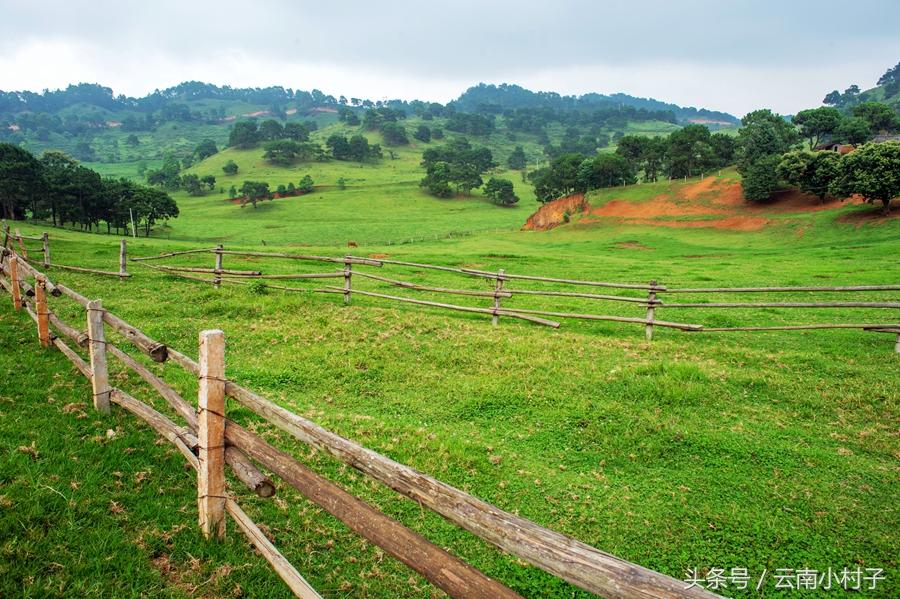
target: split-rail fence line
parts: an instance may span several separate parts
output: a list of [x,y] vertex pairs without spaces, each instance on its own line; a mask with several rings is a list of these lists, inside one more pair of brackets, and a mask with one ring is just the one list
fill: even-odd
[[[840,286],[811,286],[671,288],[652,280],[645,284],[579,280],[508,273],[504,268],[494,272],[470,268],[443,266],[396,260],[353,256],[335,257],[269,252],[226,250],[220,245],[216,247],[169,252],[154,256],[138,257],[131,260],[148,268],[177,277],[211,284],[217,288],[224,284],[254,284],[277,290],[335,294],[342,295],[345,304],[350,304],[353,295],[457,311],[489,315],[495,327],[501,317],[509,317],[555,328],[561,324],[552,318],[616,322],[644,325],[646,340],[652,341],[655,327],[675,329],[686,332],[707,333],[852,329],[893,334],[896,338],[894,349],[900,354],[900,320],[892,322],[820,322],[797,324],[757,325],[720,327],[658,319],[659,311],[677,310],[768,309],[814,310],[819,309],[877,309],[900,310],[900,300],[861,301],[807,300],[809,294],[849,294],[900,291],[900,284]],[[637,317],[503,306],[501,301],[518,296],[534,296],[581,299],[622,304],[644,310],[644,316]],[[489,281],[493,288],[484,290],[450,288],[405,281],[364,271],[360,267],[413,269],[417,271],[438,271]],[[343,266],[331,272],[280,274],[267,274],[260,270],[224,269],[224,256],[257,259],[269,259],[328,263]],[[384,293],[352,287],[353,277],[359,277],[405,290],[483,298],[491,301],[490,307],[474,307]],[[736,301],[663,301],[665,295],[681,296],[746,295],[755,296],[773,294],[804,294],[803,301]],[[214,254],[214,265],[207,267],[152,264],[148,262],[195,254]],[[316,280],[343,279],[343,285],[328,285],[318,288],[289,287],[264,281]],[[570,291],[517,288],[509,286],[520,282],[534,282],[574,288]],[[613,291],[640,292],[645,296],[614,294]],[[590,292],[577,290],[584,287],[593,288]],[[611,293],[598,293],[593,290],[607,290]]]
[[[284,557],[225,489],[226,464],[237,479],[262,498],[275,494],[273,482],[259,470],[258,463],[355,531],[453,597],[512,598],[520,595],[310,469],[227,416],[224,398],[230,397],[306,445],[319,449],[504,551],[582,589],[609,598],[710,598],[718,596],[669,576],[634,564],[482,501],[476,497],[323,428],[227,378],[224,367],[225,341],[221,330],[200,331],[198,361],[156,340],[104,308],[100,300],[91,300],[63,284],[55,283],[16,251],[1,247],[0,284],[11,296],[14,309],[25,310],[36,323],[40,345],[59,349],[91,383],[94,409],[106,414],[113,403],[147,422],[160,435],[175,445],[197,472],[197,496],[200,529],[212,541],[224,536],[226,513],[297,597],[315,598],[320,595]],[[183,398],[163,378],[115,345],[106,332],[111,330],[156,362],[172,362],[199,378],[197,407]],[[110,355],[152,387],[184,422],[181,426],[169,417],[110,384],[108,365]],[[86,331],[61,320],[49,305],[48,296],[69,298],[85,309]],[[61,337],[65,337],[88,354],[87,360]]]

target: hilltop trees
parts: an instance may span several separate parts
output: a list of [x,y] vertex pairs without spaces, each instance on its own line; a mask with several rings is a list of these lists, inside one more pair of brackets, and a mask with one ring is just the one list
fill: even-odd
[[280,139],[267,142],[264,146],[264,158],[272,164],[283,166],[288,166],[298,161],[308,161],[313,159],[321,152],[321,148],[317,144],[306,142],[297,142],[287,139]]
[[229,159],[222,168],[222,169],[225,174],[230,176],[236,174],[240,168],[238,166],[233,160]]
[[326,141],[326,145],[330,150],[333,158],[337,160],[364,162],[370,160],[382,158],[382,152],[380,144],[374,144],[370,145],[366,137],[358,134],[353,136],[349,139],[342,134],[334,133]]
[[429,143],[432,137],[431,130],[428,126],[424,125],[420,125],[416,130],[413,135],[414,138],[425,143]]

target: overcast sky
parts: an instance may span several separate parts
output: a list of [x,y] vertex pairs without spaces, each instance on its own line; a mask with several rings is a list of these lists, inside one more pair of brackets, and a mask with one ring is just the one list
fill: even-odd
[[196,0],[91,0],[0,0],[0,90],[59,88],[74,82],[101,83],[127,95],[141,95],[191,79],[239,87],[276,85],[351,97],[450,100],[476,82],[516,83],[529,88],[570,94],[621,92],[742,115],[757,107],[770,107],[785,114],[818,104],[827,91],[857,83],[864,89],[872,86],[881,74],[900,60],[900,0],[641,0],[393,1],[261,0],[240,2]]

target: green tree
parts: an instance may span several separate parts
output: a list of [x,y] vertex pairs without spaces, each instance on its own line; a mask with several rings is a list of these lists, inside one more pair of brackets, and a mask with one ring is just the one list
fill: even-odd
[[273,119],[268,119],[260,122],[258,129],[258,136],[261,141],[273,141],[285,138],[283,126],[277,121]]
[[865,144],[852,153],[845,155],[841,158],[838,175],[832,186],[832,193],[839,197],[848,197],[855,194],[862,196],[867,203],[882,202],[884,216],[889,214],[891,200],[900,196],[900,142],[891,142]]
[[427,126],[423,124],[419,126],[416,130],[413,135],[414,138],[424,143],[429,143],[431,140],[431,129]]
[[579,169],[585,158],[580,154],[573,153],[571,154],[564,154],[555,158],[547,168],[539,169],[529,174],[529,178],[534,186],[538,201],[544,203],[571,194],[579,188]]
[[760,156],[745,166],[742,173],[742,185],[744,198],[751,201],[764,201],[769,199],[772,193],[778,186],[778,176],[776,170],[781,158],[774,154]]
[[420,182],[420,186],[426,188],[431,195],[444,198],[452,196],[452,189],[450,185],[451,180],[450,175],[450,165],[444,161],[436,161],[428,164],[426,175]]
[[256,121],[247,120],[236,122],[230,132],[228,146],[244,149],[250,148],[256,145],[260,139]]
[[314,181],[309,174],[303,176],[298,185],[296,189],[302,193],[310,193],[314,191]]
[[350,160],[351,156],[351,150],[349,142],[346,136],[336,133],[334,133],[327,138],[326,145],[331,151],[333,158],[337,160]]
[[217,153],[218,149],[214,141],[209,139],[205,139],[198,144],[194,150],[193,155],[197,161],[201,161]]
[[874,136],[869,123],[865,118],[853,116],[853,117],[844,117],[835,132],[835,137],[842,142],[853,144],[860,144],[865,142]]
[[426,176],[420,184],[430,190],[434,189],[444,193],[442,182],[455,185],[457,192],[468,194],[473,189],[481,186],[483,182],[480,176],[495,165],[492,154],[489,149],[482,147],[474,147],[464,138],[459,138],[439,147],[432,147],[424,151],[422,164],[426,169]]
[[600,153],[594,157],[582,161],[578,168],[576,190],[583,192],[594,189],[616,186],[622,184],[631,184],[636,182],[634,169],[627,159],[620,155],[608,153]]
[[230,159],[223,165],[222,169],[225,174],[230,176],[234,175],[238,172],[239,168],[237,164],[232,160]]
[[200,178],[200,182],[210,191],[214,189],[216,184],[216,180],[215,176],[211,175],[205,175]]
[[900,93],[900,61],[898,64],[887,71],[880,77],[877,83],[885,88],[885,98],[890,98],[899,93]]
[[885,104],[878,102],[864,102],[854,107],[852,111],[853,116],[865,119],[868,123],[870,128],[873,132],[887,132],[895,130],[900,126],[897,116],[892,108]]
[[309,135],[312,130],[307,123],[302,123],[293,121],[285,124],[283,131],[283,136],[288,139],[299,142],[305,142],[309,141]]
[[6,143],[0,143],[0,203],[3,218],[14,220],[24,220],[27,207],[32,204],[35,193],[39,191],[42,185],[41,166],[37,159],[29,152],[17,146]]
[[191,195],[198,196],[203,195],[204,191],[199,178],[196,174],[186,174],[181,179],[181,188],[188,192]]
[[525,169],[527,165],[527,161],[523,146],[518,145],[517,144],[509,157],[507,163],[510,169],[519,170]]
[[517,203],[519,199],[515,193],[512,181],[505,179],[491,177],[485,185],[484,190],[484,195],[492,200],[493,203],[504,206],[511,206]]
[[409,141],[405,128],[401,124],[394,122],[386,122],[380,128],[385,144],[393,146],[408,145]]
[[823,137],[831,135],[834,133],[841,121],[842,117],[840,111],[832,107],[821,107],[819,108],[804,110],[797,113],[793,118],[793,123],[800,127],[800,131],[802,136],[808,139],[811,150],[818,146]]
[[835,152],[812,152],[801,150],[796,150],[784,154],[776,170],[778,178],[785,181],[799,188],[804,192],[817,196],[823,204],[834,181],[838,175],[840,155]]
[[793,126],[785,121],[782,117],[768,109],[761,109],[745,115],[742,119],[742,127],[738,134],[738,170],[743,180],[744,198],[753,201],[760,201],[768,199],[772,191],[777,187],[778,181],[776,170],[781,158],[798,140],[798,135]]
[[270,194],[268,182],[244,181],[242,186],[239,191],[243,195],[243,199],[241,203],[242,207],[250,202],[255,209],[257,206],[257,202],[263,199],[268,199]]

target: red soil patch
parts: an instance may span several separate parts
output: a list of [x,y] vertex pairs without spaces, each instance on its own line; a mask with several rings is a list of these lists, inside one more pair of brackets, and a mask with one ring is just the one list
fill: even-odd
[[668,199],[664,196],[659,196],[645,202],[633,202],[625,200],[613,200],[597,208],[592,208],[589,213],[594,216],[630,218],[651,218],[665,216],[684,216],[726,214],[732,212],[727,210],[712,208],[699,204],[689,204],[677,203]]
[[[565,213],[588,212],[579,222],[584,224],[600,222],[604,219],[614,219],[621,224],[635,224],[679,228],[692,228],[705,227],[730,230],[747,231],[759,230],[771,222],[765,215],[772,214],[797,214],[839,209],[847,205],[862,203],[863,199],[856,197],[843,201],[829,198],[823,203],[817,197],[792,189],[776,192],[770,202],[751,203],[744,200],[741,182],[708,177],[694,183],[676,186],[673,193],[662,194],[645,201],[614,199],[594,208],[579,194],[558,199],[545,205],[530,217],[524,230],[547,230],[565,222]],[[868,217],[856,216],[863,213],[846,214],[840,218],[840,222],[864,222]],[[691,220],[673,220],[679,218],[705,216],[716,218]]]
[[373,253],[368,255],[368,257],[372,259],[386,259],[390,257],[390,255],[389,254],[379,253]]
[[545,204],[528,218],[528,219],[522,230],[530,230],[543,231],[548,230],[565,222],[566,214],[573,214],[583,212],[589,209],[590,207],[583,194],[579,193],[557,199]]

